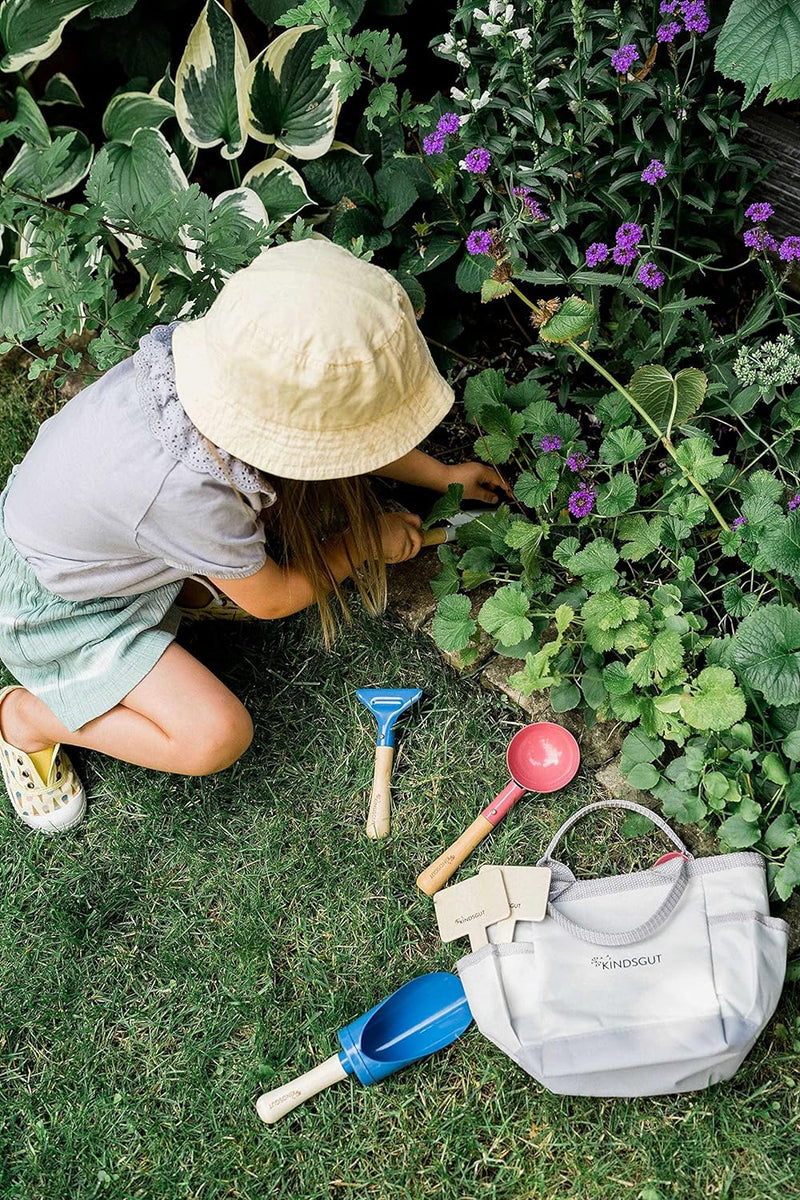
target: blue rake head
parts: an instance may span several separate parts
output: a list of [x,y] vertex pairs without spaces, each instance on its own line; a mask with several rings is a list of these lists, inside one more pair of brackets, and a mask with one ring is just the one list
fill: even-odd
[[378,723],[377,746],[394,746],[394,725],[400,715],[422,696],[422,691],[418,689],[363,689],[357,689],[357,697],[370,711],[375,717]]

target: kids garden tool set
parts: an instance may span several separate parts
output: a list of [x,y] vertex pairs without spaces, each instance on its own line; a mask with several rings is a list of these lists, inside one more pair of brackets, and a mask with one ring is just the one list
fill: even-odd
[[378,839],[389,835],[391,824],[391,804],[390,783],[394,754],[394,726],[400,715],[421,697],[422,693],[420,689],[357,689],[357,697],[376,718],[378,726],[372,789],[366,828],[368,838]]
[[379,1004],[338,1032],[341,1051],[290,1083],[262,1095],[257,1102],[257,1111],[262,1120],[271,1124],[323,1089],[351,1074],[368,1087],[389,1075],[450,1044],[466,1030],[472,1019],[459,978],[446,972],[434,972],[412,979]]

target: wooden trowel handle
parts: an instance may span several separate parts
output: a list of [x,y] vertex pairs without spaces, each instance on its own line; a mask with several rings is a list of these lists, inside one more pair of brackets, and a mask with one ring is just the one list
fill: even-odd
[[448,528],[440,526],[429,529],[423,532],[422,539],[422,543],[423,547],[429,547],[443,544],[447,542],[448,534]]
[[473,850],[495,827],[484,815],[479,815],[465,831],[429,866],[417,877],[416,884],[425,894],[432,896],[438,891]]
[[379,839],[389,835],[391,824],[391,802],[390,781],[395,747],[377,745],[375,753],[375,764],[370,804],[366,826],[366,835],[372,839]]
[[339,1055],[335,1054],[325,1061],[291,1082],[260,1096],[256,1105],[258,1115],[265,1123],[272,1124],[297,1107],[306,1100],[336,1082],[346,1077],[347,1073],[340,1060]]

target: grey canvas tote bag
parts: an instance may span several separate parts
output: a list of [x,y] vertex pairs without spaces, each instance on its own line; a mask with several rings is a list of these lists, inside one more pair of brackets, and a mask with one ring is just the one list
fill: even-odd
[[[667,824],[652,811],[627,801],[604,801],[586,806],[567,819],[537,864],[553,871],[546,917],[540,922],[517,921],[513,943],[489,944],[456,964],[473,1016],[482,1033],[550,1091],[571,1095],[637,1097],[697,1090],[733,1076],[777,1006],[785,974],[788,925],[769,915],[764,859],[757,853],[742,852],[695,859]],[[585,814],[608,807],[628,808],[650,819],[666,833],[680,853],[642,872],[582,881],[553,857],[561,837]]]

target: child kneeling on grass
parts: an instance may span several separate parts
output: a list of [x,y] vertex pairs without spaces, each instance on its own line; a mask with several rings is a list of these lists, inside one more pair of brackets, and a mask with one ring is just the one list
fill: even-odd
[[[347,611],[340,584],[351,575],[370,613],[386,605],[386,564],[413,558],[422,546],[419,515],[381,512],[363,475],[371,473],[439,490],[461,482],[466,498],[495,501],[503,480],[480,462],[447,467],[415,448],[451,408],[453,393],[434,365],[405,292],[390,274],[324,239],[314,237],[269,249],[227,281],[205,317],[154,328],[133,356],[114,367],[43,424],[32,448],[13,472],[0,498],[0,659],[22,685],[0,689],[0,765],[14,811],[26,825],[46,833],[71,828],[85,815],[85,792],[61,743],[93,749],[141,766],[188,775],[210,774],[232,765],[251,743],[252,724],[246,708],[213,674],[173,640],[183,613],[277,619],[317,602],[327,638],[334,628],[332,597]],[[275,519],[288,553],[281,564],[267,556],[264,527]]]

